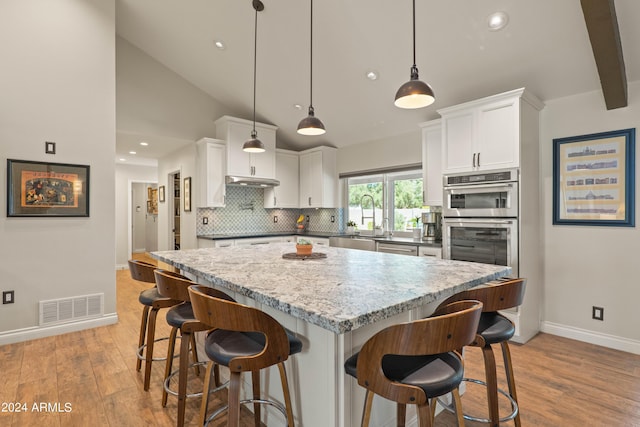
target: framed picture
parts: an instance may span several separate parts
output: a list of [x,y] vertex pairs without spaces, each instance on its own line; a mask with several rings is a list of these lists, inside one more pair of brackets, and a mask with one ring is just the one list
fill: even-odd
[[553,144],[553,224],[604,226],[622,226],[635,227],[634,198],[635,169],[635,128],[594,134],[554,139]]
[[86,165],[79,165],[7,159],[7,217],[89,217],[89,209],[90,167]]
[[184,180],[183,196],[184,204],[184,211],[186,212],[190,212],[191,210],[191,177],[185,177]]
[[162,203],[165,202],[165,186],[159,186],[158,189],[158,201]]

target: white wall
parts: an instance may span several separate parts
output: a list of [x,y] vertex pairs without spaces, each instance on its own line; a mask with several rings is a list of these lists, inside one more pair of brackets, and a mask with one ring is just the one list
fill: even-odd
[[[6,158],[90,165],[90,218],[8,218],[3,214],[0,219],[0,290],[15,290],[15,304],[0,306],[0,344],[18,341],[118,321],[115,313],[114,230],[114,213],[115,97],[115,0],[3,0],[0,4],[0,56],[2,62],[0,85],[0,152],[3,171],[0,175],[0,188],[6,188]],[[105,317],[91,322],[83,322],[55,328],[38,328],[38,301],[103,292]],[[45,154],[44,141],[57,142],[57,155]],[[4,196],[0,198],[0,211],[6,212],[6,200]]]
[[421,131],[417,122],[415,131],[393,137],[347,146],[339,149],[337,153],[337,168],[339,173],[362,171],[387,168],[397,166],[404,166],[412,164],[420,164],[422,160],[421,141]]
[[[172,205],[170,200],[173,196],[173,178],[168,175],[179,172],[181,179],[180,233],[180,249],[197,249],[196,226],[197,201],[195,198],[198,193],[198,178],[196,174],[196,147],[195,143],[178,150],[159,160],[158,165],[158,185],[165,185],[167,189],[166,203],[159,203],[158,212],[158,250],[173,250],[172,234],[170,230],[172,225],[171,218],[173,211],[169,209]],[[192,181],[191,196],[191,211],[185,213],[183,199],[184,195],[182,190],[184,181],[186,177],[191,177]]]
[[131,183],[136,182],[158,182],[157,167],[132,165],[116,164],[115,171],[115,187],[116,191],[115,200],[115,224],[116,256],[115,263],[117,268],[128,268],[127,261],[130,257],[129,248],[129,235],[130,225],[129,221],[130,203],[131,198],[130,191]]
[[[635,258],[640,251],[640,224],[636,218],[636,227],[599,227],[552,225],[552,139],[629,128],[640,128],[640,81],[629,85],[629,107],[607,111],[600,91],[546,102],[541,118],[541,174],[544,198],[540,211],[543,220],[544,282],[544,293],[543,330],[553,333],[640,353],[640,313],[637,309],[637,302],[640,298],[640,287],[637,282],[640,275],[640,265]],[[604,321],[591,320],[592,306],[604,307]],[[635,188],[636,212],[638,211],[638,184]],[[636,148],[635,164],[637,165],[639,153]],[[636,183],[639,172],[636,165]]]

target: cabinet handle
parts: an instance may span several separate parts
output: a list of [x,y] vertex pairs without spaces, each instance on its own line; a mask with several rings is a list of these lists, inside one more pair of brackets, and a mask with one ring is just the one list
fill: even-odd
[[309,197],[308,200],[308,205],[311,206],[311,197]]
[[472,165],[475,169],[476,165],[476,153],[473,153],[473,163]]
[[273,203],[275,207],[277,204],[275,195],[273,198]]
[[478,151],[477,156],[477,166],[480,167],[480,154]]

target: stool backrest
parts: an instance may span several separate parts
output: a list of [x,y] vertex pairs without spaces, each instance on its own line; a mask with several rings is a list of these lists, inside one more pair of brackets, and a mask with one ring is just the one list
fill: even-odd
[[154,270],[158,268],[156,265],[144,261],[136,260],[129,260],[128,263],[131,276],[134,280],[150,283],[155,283]]
[[516,279],[505,280],[498,283],[490,283],[481,285],[456,294],[444,301],[441,306],[455,301],[472,299],[483,302],[483,312],[492,312],[512,308],[521,305],[523,300],[525,291],[526,279],[522,278],[514,278]]
[[259,370],[287,360],[289,353],[289,340],[283,327],[272,317],[258,309],[240,304],[232,300],[228,295],[207,286],[197,285],[189,287],[189,292],[192,306],[196,319],[212,328],[241,332],[258,332],[265,336],[265,346],[261,352],[247,357],[235,357],[229,364],[229,369],[236,372]]
[[364,344],[358,358],[357,369],[358,384],[381,396],[393,401],[417,404],[422,404],[426,402],[426,397],[422,389],[390,380],[383,374],[382,363],[384,355],[413,355],[417,356],[434,355],[458,350],[474,341],[483,305],[478,301],[458,301],[443,308],[436,316],[405,323],[390,326],[377,333]]
[[161,269],[157,269],[154,271],[155,281],[158,291],[161,296],[175,300],[186,302],[191,300],[190,299],[188,291],[188,287],[197,284],[188,278],[178,273]]

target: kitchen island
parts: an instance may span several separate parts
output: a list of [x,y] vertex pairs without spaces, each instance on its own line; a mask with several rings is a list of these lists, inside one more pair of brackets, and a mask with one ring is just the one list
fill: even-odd
[[[295,245],[290,242],[258,246],[200,249],[180,251],[153,252],[152,256],[179,269],[197,281],[224,290],[242,303],[258,307],[271,315],[303,339],[303,351],[288,360],[287,365],[293,399],[294,413],[298,426],[357,426],[360,422],[364,392],[353,379],[344,374],[343,363],[377,331],[391,324],[413,320],[429,315],[440,301],[452,294],[511,273],[507,267],[328,247],[323,247],[317,251],[326,254],[326,258],[301,260],[284,259],[282,254],[295,252]],[[374,426],[390,425],[395,416],[395,405],[376,398],[372,419]],[[277,372],[267,372],[264,381],[265,391],[278,401],[281,394]],[[267,425],[284,425],[284,421],[276,412],[264,411]],[[414,416],[410,411],[408,419]]]

